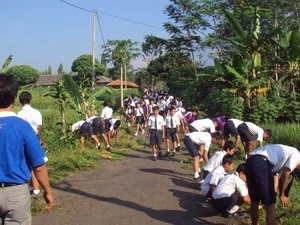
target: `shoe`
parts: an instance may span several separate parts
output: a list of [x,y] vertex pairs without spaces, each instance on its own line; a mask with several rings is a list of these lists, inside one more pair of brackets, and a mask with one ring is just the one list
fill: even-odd
[[97,147],[99,150],[102,148],[101,144],[98,144]]
[[138,133],[133,134],[136,136],[138,136]]
[[168,157],[170,156],[170,151],[166,151],[165,155],[163,156]]
[[171,156],[173,156],[171,157],[175,156],[175,151],[173,151]]
[[201,177],[200,176],[196,178],[194,176],[194,180],[197,184],[201,184]]
[[162,158],[162,152],[160,150],[158,153],[158,157],[156,158]]
[[238,212],[232,213],[224,212],[226,213],[221,213],[220,216],[223,217],[230,219],[232,219],[245,218],[247,215],[247,213],[242,212]]
[[176,149],[177,152],[181,151],[181,147],[179,146],[177,146]]
[[105,149],[107,149],[107,151],[111,151],[111,147],[109,146]]
[[146,133],[145,132],[145,130],[142,130],[142,134]]
[[152,161],[157,161],[157,156],[152,156]]

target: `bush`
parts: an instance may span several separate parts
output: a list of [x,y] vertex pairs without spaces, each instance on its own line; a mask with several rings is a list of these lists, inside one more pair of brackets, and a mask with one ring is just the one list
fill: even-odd
[[40,72],[31,66],[27,65],[16,65],[8,69],[7,74],[11,75],[22,85],[30,84],[36,82],[40,75]]

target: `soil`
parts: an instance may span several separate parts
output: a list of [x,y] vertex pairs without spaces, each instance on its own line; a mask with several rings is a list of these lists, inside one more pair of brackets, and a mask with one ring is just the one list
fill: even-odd
[[162,159],[152,162],[150,150],[143,150],[135,151],[134,150],[121,154],[124,156],[121,160],[115,161],[100,161],[96,170],[88,172],[80,172],[68,178],[60,184],[54,186],[53,189],[56,198],[57,206],[55,210],[33,217],[33,225],[135,225],[162,225],[171,224],[175,225],[224,224],[243,224],[241,221],[229,219],[218,216],[216,212],[201,194],[198,186],[193,180],[192,173],[181,166],[180,158],[182,154],[188,154],[182,152],[171,159]]

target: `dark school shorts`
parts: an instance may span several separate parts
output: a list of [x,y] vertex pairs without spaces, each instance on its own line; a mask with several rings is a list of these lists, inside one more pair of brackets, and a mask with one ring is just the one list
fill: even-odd
[[89,136],[93,134],[93,130],[91,124],[87,122],[84,122],[80,128],[79,133],[80,136],[83,137]]
[[166,139],[169,139],[173,142],[177,141],[176,140],[177,129],[175,128],[166,128],[166,134],[165,132]]
[[190,138],[191,137],[185,136],[183,142],[184,140],[184,143],[186,147],[190,153],[190,154],[193,158],[197,156],[199,156],[198,149],[199,149],[199,145],[193,142]]
[[93,119],[92,122],[93,134],[96,135],[100,133],[101,133],[101,134],[106,132],[106,130],[103,123],[102,119],[99,117],[97,117]]
[[230,197],[226,197],[217,199],[212,198],[211,201],[212,204],[214,208],[215,208],[221,213],[225,213],[230,210],[233,206],[238,205],[240,205],[239,206],[243,204],[243,199],[238,191],[235,191]]
[[136,119],[136,123],[141,125],[143,122],[143,116],[137,116]]
[[245,142],[249,142],[255,139],[256,138],[252,136],[249,130],[247,125],[245,124],[247,123],[243,123],[239,125],[237,129],[238,133],[240,136],[242,141]]
[[105,119],[104,123],[105,131],[108,132],[111,126],[111,122],[112,118],[107,118],[109,119]]
[[224,126],[224,131],[223,136],[225,139],[229,139],[229,135],[236,136],[240,135],[239,134],[238,131],[233,122],[229,120],[229,121],[226,122]]
[[152,146],[157,145],[161,145],[162,143],[162,131],[160,130],[151,129],[150,132],[150,145]]
[[249,193],[250,199],[251,197],[251,202],[259,203],[260,201],[264,204],[268,205],[276,203],[276,194],[274,188],[274,181],[272,171],[272,165],[264,156],[260,155],[251,155],[246,161],[245,167],[245,171]]

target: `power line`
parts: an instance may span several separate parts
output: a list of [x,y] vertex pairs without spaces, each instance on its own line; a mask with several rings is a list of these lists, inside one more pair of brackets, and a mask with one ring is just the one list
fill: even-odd
[[[117,16],[107,13],[99,11],[98,12],[100,13],[104,15],[105,15],[122,20],[133,23],[145,26],[151,27],[157,29],[164,30],[163,28],[156,26],[155,26],[141,22],[134,20],[118,16]],[[93,13],[93,10],[90,10],[76,5],[63,0],[58,0],[73,7],[89,12]]]
[[100,12],[102,14],[116,18],[122,20],[138,24],[154,28],[164,30],[163,28],[151,25],[141,22],[125,18],[113,15],[108,13]]
[[58,0],[64,3],[79,9],[89,12],[93,13],[93,11],[88,9],[82,8],[84,7],[80,7],[76,5],[75,5],[63,0]]
[[99,27],[103,42],[104,46],[106,44],[105,41],[102,29],[99,17],[98,13],[96,12],[97,19]]

